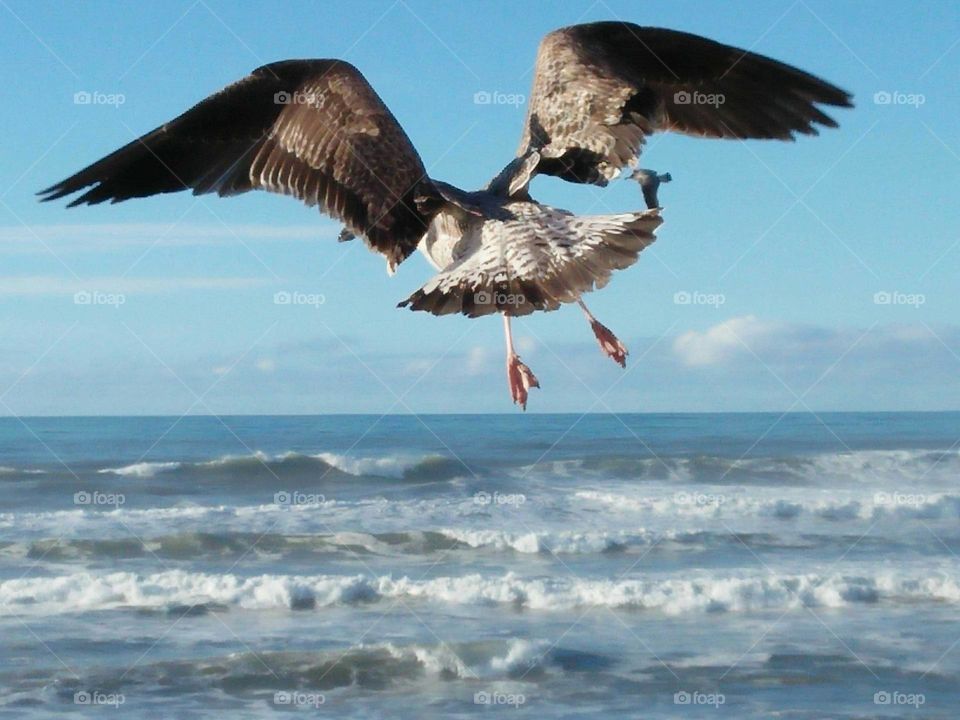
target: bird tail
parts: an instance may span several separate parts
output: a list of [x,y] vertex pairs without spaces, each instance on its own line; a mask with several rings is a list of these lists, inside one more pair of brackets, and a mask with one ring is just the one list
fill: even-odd
[[436,275],[399,306],[440,315],[459,313],[472,317],[496,313],[517,316],[558,309],[562,303],[576,302],[582,294],[606,285],[613,271],[628,267],[637,261],[640,252],[655,241],[654,231],[662,222],[659,209],[603,216],[576,216],[541,206],[536,215],[505,222],[488,221],[484,224],[482,241],[476,249]]

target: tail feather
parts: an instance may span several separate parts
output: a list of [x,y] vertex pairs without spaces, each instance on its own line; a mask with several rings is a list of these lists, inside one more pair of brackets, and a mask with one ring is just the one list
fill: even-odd
[[524,217],[512,222],[487,221],[482,227],[480,242],[474,250],[438,274],[398,306],[440,315],[459,313],[472,317],[500,312],[512,316],[555,310],[563,303],[575,302],[585,293],[606,286],[613,271],[626,268],[636,262],[640,252],[654,242],[656,229],[662,222],[659,209],[613,215],[579,217],[544,208],[545,217]]

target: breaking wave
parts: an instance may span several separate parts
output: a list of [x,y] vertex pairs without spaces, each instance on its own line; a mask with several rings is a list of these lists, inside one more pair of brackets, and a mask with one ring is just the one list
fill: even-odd
[[675,614],[711,612],[733,612],[810,607],[837,607],[885,602],[960,602],[960,583],[955,575],[940,571],[919,575],[902,575],[888,570],[862,576],[834,573],[723,575],[686,578],[607,580],[564,578],[528,578],[510,572],[500,576],[468,575],[415,580],[407,576],[277,575],[242,576],[172,570],[148,574],[120,572],[101,574],[82,572],[54,577],[14,579],[0,582],[0,614],[53,614],[125,609],[181,612],[181,608],[218,607],[258,610],[274,609],[313,610],[338,605],[355,605],[399,598],[454,605],[504,605],[531,610],[562,611],[587,606],[598,606]]
[[524,467],[524,474],[577,478],[594,477],[648,481],[666,480],[675,482],[740,483],[790,482],[801,485],[826,480],[843,481],[900,480],[924,478],[933,472],[956,475],[960,470],[960,451],[910,450],[860,450],[856,451],[775,457],[755,457],[739,458],[711,455],[639,457],[614,455],[550,461]]
[[151,478],[164,474],[187,476],[219,476],[228,475],[242,480],[245,476],[268,474],[281,477],[281,473],[303,471],[331,476],[335,479],[342,476],[384,478],[408,480],[437,480],[448,479],[464,472],[460,463],[441,456],[358,458],[332,453],[307,454],[288,452],[277,455],[256,452],[248,455],[233,455],[211,460],[196,462],[171,461],[155,462],[139,462],[117,467],[100,468],[97,473],[124,477]]

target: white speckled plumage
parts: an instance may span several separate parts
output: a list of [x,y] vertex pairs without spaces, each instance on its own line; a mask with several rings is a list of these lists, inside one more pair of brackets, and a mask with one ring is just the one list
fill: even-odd
[[419,248],[440,272],[402,304],[437,314],[461,313],[472,317],[500,312],[513,316],[557,309],[561,303],[575,302],[583,293],[605,286],[613,270],[625,268],[634,263],[640,252],[654,241],[654,230],[662,223],[658,209],[641,212],[596,216],[580,216],[531,201],[508,201],[501,206],[510,216],[492,218],[441,212],[433,221]]

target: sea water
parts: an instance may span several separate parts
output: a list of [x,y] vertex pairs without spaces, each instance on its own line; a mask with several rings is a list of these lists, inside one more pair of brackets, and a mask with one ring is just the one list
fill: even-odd
[[960,414],[515,415],[115,418],[3,418],[0,432],[0,715],[20,718],[85,717],[267,717],[291,711],[337,717],[464,717],[490,713],[519,717],[768,718],[956,717],[960,694]]

